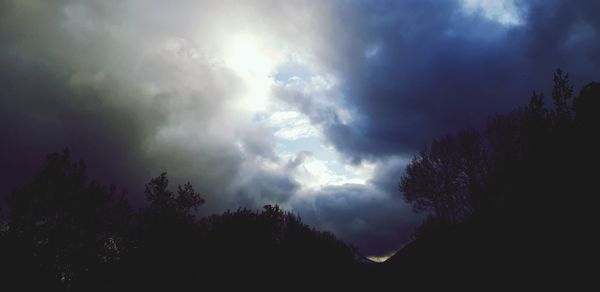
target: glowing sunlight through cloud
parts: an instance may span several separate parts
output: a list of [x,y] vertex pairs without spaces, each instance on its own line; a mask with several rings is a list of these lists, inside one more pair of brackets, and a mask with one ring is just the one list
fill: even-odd
[[[241,94],[233,103],[233,108],[249,114],[252,118],[250,122],[271,129],[276,142],[275,154],[279,162],[260,160],[263,168],[273,172],[278,168],[284,168],[284,164],[291,159],[302,153],[310,153],[293,172],[295,180],[300,183],[302,189],[313,190],[332,185],[355,184],[366,184],[372,174],[373,165],[350,166],[344,163],[335,149],[324,145],[324,138],[319,127],[311,123],[310,119],[289,105],[279,101],[273,93],[274,86],[292,83],[294,89],[311,95],[324,88],[322,83],[323,77],[318,74],[310,74],[303,78],[293,75],[289,80],[281,81],[275,79],[279,67],[286,62],[293,60],[299,68],[311,66],[301,63],[295,57],[299,53],[282,49],[284,45],[276,43],[273,38],[269,39],[266,36],[246,32],[234,34],[230,39],[225,41],[223,56],[225,66],[243,81],[243,88]],[[345,109],[339,108],[340,113],[346,113]]]
[[239,109],[246,110],[254,112],[263,111],[267,108],[270,88],[272,84],[273,80],[271,76],[278,61],[278,59],[274,51],[267,47],[263,41],[256,36],[249,34],[238,34],[231,39],[226,46],[225,59],[226,66],[236,73],[244,81],[245,91],[236,105]]

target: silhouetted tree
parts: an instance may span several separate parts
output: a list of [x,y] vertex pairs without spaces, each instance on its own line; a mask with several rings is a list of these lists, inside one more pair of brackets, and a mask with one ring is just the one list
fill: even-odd
[[554,75],[554,83],[552,93],[552,98],[554,102],[555,108],[554,112],[557,119],[558,119],[557,123],[565,124],[569,122],[572,117],[571,104],[573,96],[573,87],[570,83],[569,79],[569,75],[564,73],[561,69],[557,69]]
[[425,211],[432,211],[439,220],[448,224],[459,222],[472,213],[480,203],[476,202],[478,195],[482,190],[484,177],[486,170],[484,155],[479,134],[475,130],[462,131],[457,137],[447,136],[434,140],[430,147],[425,147],[420,153],[408,166],[400,183],[400,189],[404,194],[405,201],[413,205],[416,212]]
[[47,289],[81,289],[85,282],[98,284],[105,283],[100,277],[106,275],[110,266],[119,260],[121,253],[127,249],[124,239],[127,235],[127,226],[130,215],[129,205],[122,195],[117,195],[114,186],[106,187],[94,182],[87,182],[84,162],[72,163],[68,149],[60,153],[48,154],[47,165],[31,182],[20,188],[9,197],[8,204],[9,209],[8,224],[5,240],[8,246],[3,246],[3,265],[9,265],[10,282],[23,288],[45,287]]
[[[408,166],[399,186],[407,202],[411,203],[417,212],[431,210],[440,221],[452,224],[460,222],[471,214],[496,212],[524,216],[529,216],[537,211],[549,212],[559,205],[563,194],[570,192],[578,184],[577,164],[585,163],[579,159],[574,160],[575,146],[588,144],[578,140],[590,136],[591,128],[582,132],[574,128],[591,127],[592,122],[580,122],[595,115],[585,112],[593,106],[583,108],[581,104],[597,102],[597,98],[590,97],[592,85],[585,87],[573,106],[573,87],[570,83],[568,75],[558,69],[554,74],[554,84],[552,92],[554,107],[550,109],[545,108],[543,95],[534,92],[528,105],[509,114],[491,118],[482,136],[475,131],[464,131],[455,136],[446,136],[433,141]],[[573,108],[582,112],[583,119]]]
[[140,287],[150,289],[165,289],[174,288],[181,289],[197,281],[196,273],[202,247],[200,230],[196,223],[195,212],[205,201],[200,194],[196,192],[190,182],[178,187],[176,192],[171,191],[166,173],[162,173],[151,180],[145,185],[146,206],[140,211],[133,231],[135,235],[134,245],[135,249],[127,260],[128,270],[132,271],[128,279],[133,287]]
[[[159,290],[184,290],[194,287],[217,285],[233,288],[263,288],[265,275],[280,284],[286,281],[294,281],[302,274],[303,283],[329,282],[340,281],[337,286],[344,283],[341,277],[357,271],[355,263],[356,251],[337,239],[330,233],[317,231],[305,225],[297,215],[284,211],[278,206],[266,205],[262,212],[244,209],[199,219],[195,211],[205,202],[189,183],[177,187],[176,192],[170,190],[166,172],[152,179],[145,186],[146,206],[134,214],[122,195],[116,195],[116,187],[106,187],[87,181],[84,162],[72,163],[68,150],[48,155],[48,165],[31,181],[10,196],[6,219],[0,220],[0,272],[3,288],[23,290],[70,291]],[[224,275],[236,280],[222,283]]]
[[201,195],[195,191],[192,185],[188,182],[182,186],[180,184],[177,188],[177,192],[175,193],[168,189],[168,179],[165,173],[161,173],[158,177],[151,179],[149,183],[145,185],[145,192],[147,205],[144,211],[144,216],[170,217],[174,220],[181,220],[189,222],[193,222],[195,214],[193,213],[205,202]]
[[534,92],[528,105],[504,115],[492,117],[481,132],[462,132],[454,136],[446,136],[436,140],[422,150],[407,167],[399,185],[405,199],[417,211],[428,211],[431,215],[418,232],[418,239],[398,254],[398,259],[404,259],[404,272],[414,276],[426,271],[437,277],[445,276],[460,277],[457,273],[449,273],[453,267],[451,263],[461,262],[462,271],[482,277],[511,270],[518,274],[525,274],[535,269],[549,273],[553,267],[577,265],[573,259],[584,258],[590,250],[590,231],[597,227],[593,215],[595,184],[595,169],[600,161],[599,144],[596,134],[599,130],[600,86],[595,82],[584,87],[576,98],[567,74],[559,69],[555,72],[552,93],[553,106],[547,107],[544,102],[544,95]]

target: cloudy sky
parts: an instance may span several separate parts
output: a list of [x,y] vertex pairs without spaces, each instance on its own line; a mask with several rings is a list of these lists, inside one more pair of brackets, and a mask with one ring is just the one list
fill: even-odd
[[304,221],[317,228],[331,231],[367,256],[385,256],[405,244],[422,217],[413,214],[396,188],[404,167],[418,149],[437,136],[467,127],[480,127],[489,114],[503,113],[526,103],[532,90],[549,90],[553,70],[559,66],[570,73],[577,89],[589,81],[600,80],[600,0],[542,0],[282,1],[102,0],[94,1],[0,0],[0,197],[28,178],[41,166],[46,153],[69,147],[76,158],[86,159],[91,176],[124,188],[134,204],[143,201],[143,184],[164,170],[175,184],[190,181],[207,199],[203,215],[241,207],[258,208],[265,204],[278,204],[301,215]]

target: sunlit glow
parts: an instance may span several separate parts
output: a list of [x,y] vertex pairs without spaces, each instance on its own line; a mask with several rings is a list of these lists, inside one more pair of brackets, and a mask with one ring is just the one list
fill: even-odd
[[380,256],[367,256],[368,259],[375,262],[381,263],[386,261],[396,253],[396,251],[393,251],[393,252],[386,255]]
[[249,35],[237,35],[229,42],[226,62],[228,66],[237,72],[245,74],[269,75],[273,69],[275,61],[273,54],[257,37]]
[[278,62],[275,51],[268,47],[265,42],[256,36],[247,34],[241,34],[233,37],[227,44],[225,55],[225,60],[226,66],[232,70],[244,80],[245,86],[244,93],[236,104],[241,109],[256,112],[264,110],[267,106],[268,98],[273,80],[271,76]]
[[[276,153],[280,160],[265,159],[260,162],[263,169],[270,172],[288,171],[301,186],[303,190],[315,190],[328,186],[350,184],[367,184],[373,173],[374,166],[367,163],[356,166],[350,166],[342,161],[334,148],[323,145],[320,136],[320,129],[311,123],[310,119],[298,111],[289,109],[277,103],[277,99],[273,98],[274,94],[273,88],[282,83],[274,79],[278,69],[281,64],[292,59],[289,51],[283,50],[274,39],[258,34],[247,33],[237,34],[225,42],[223,53],[225,66],[242,80],[243,86],[239,96],[232,102],[232,106],[237,110],[248,113],[255,117],[259,116],[264,118],[259,120],[272,129],[278,145]],[[335,79],[329,76],[311,75],[304,78],[295,76],[289,79],[286,85],[291,87],[298,92],[310,95],[326,92],[335,85]],[[309,153],[296,168],[286,170],[286,162],[297,158],[298,153]],[[349,114],[339,108],[341,120],[349,120]],[[246,152],[246,146],[240,143],[238,147],[242,152]],[[328,100],[318,100],[324,103]]]

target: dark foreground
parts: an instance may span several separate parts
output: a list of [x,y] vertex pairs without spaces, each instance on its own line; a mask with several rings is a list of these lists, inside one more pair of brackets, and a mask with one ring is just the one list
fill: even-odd
[[[413,241],[383,264],[369,263],[352,248],[329,233],[316,230],[304,224],[298,216],[270,205],[259,211],[243,209],[203,218],[194,215],[204,201],[189,183],[171,191],[165,173],[153,179],[145,187],[146,205],[136,211],[115,187],[101,185],[87,178],[84,162],[73,162],[68,151],[48,155],[48,165],[27,184],[12,193],[3,208],[0,229],[0,290],[5,291],[182,291],[243,288],[264,290],[311,289],[403,289],[409,287],[433,288],[510,289],[529,287],[536,289],[573,277],[588,278],[581,268],[591,263],[592,239],[597,231],[594,200],[597,192],[598,145],[600,85],[594,83],[585,87],[575,97],[566,77],[558,70],[552,95],[553,104],[547,107],[542,96],[534,94],[529,105],[509,114],[492,118],[484,130],[470,130],[438,139],[420,153],[408,167],[400,185],[406,200],[418,211],[428,212],[431,216],[416,233]],[[572,289],[580,280],[569,280]]]

